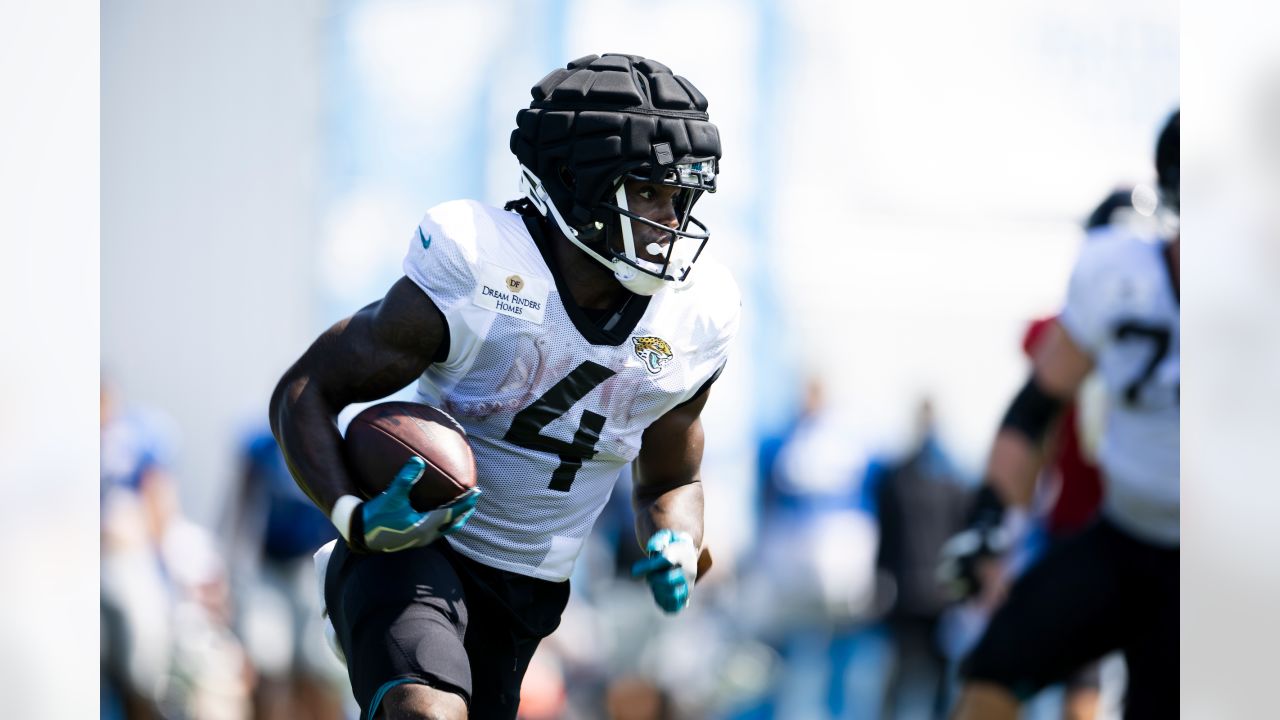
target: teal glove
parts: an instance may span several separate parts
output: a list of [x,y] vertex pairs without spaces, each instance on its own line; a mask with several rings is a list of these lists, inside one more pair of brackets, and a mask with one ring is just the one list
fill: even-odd
[[650,556],[633,564],[632,577],[645,577],[657,604],[665,613],[675,614],[687,607],[692,589],[696,578],[698,553],[689,534],[668,529],[661,529],[652,535],[645,547]]
[[471,516],[481,494],[479,488],[473,488],[449,503],[426,512],[418,512],[410,505],[410,491],[425,470],[425,462],[415,455],[405,464],[387,489],[380,494],[359,504],[351,515],[347,539],[352,548],[358,551],[392,552],[424,546],[462,526]]

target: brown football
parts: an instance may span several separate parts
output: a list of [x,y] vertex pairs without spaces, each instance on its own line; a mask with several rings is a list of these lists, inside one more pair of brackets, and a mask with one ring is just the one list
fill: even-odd
[[411,491],[411,503],[417,511],[426,511],[447,503],[476,485],[477,473],[474,458],[464,429],[445,412],[425,404],[395,401],[370,406],[361,412],[350,422],[345,435],[344,450],[347,467],[366,499],[384,491],[411,456],[417,455],[426,462],[426,470]]

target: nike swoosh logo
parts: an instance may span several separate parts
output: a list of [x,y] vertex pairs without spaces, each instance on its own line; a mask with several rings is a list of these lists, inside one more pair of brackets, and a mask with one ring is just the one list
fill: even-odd
[[428,249],[431,243],[431,236],[426,236],[424,237],[420,226],[417,231],[422,244],[423,249]]

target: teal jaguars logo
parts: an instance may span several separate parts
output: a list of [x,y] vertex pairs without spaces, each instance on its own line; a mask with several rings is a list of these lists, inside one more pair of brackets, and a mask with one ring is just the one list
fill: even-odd
[[657,374],[673,359],[674,355],[668,343],[660,338],[653,336],[632,337],[635,355],[643,361],[647,370],[652,374]]

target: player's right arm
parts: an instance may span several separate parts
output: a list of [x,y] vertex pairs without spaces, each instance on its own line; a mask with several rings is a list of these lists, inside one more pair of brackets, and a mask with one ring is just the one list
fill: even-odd
[[999,568],[989,560],[1007,551],[1026,524],[1026,513],[1033,497],[1036,479],[1043,460],[1043,445],[1047,436],[1092,369],[1094,360],[1074,342],[1056,319],[1048,328],[1034,355],[1033,372],[1010,404],[995,438],[986,468],[985,479],[969,514],[968,528],[950,539],[942,549],[941,579],[956,597],[968,597],[995,587]]
[[413,281],[401,277],[381,300],[373,303],[328,328],[283,375],[270,400],[270,424],[296,482],[317,505],[332,518],[335,503],[345,496],[358,496],[357,488],[344,467],[336,416],[349,404],[377,400],[407,386],[429,366],[440,349],[447,346],[448,326],[435,304]]
[[1048,328],[1034,355],[1032,375],[1010,405],[998,432],[987,464],[986,479],[1006,505],[1024,508],[1029,507],[1034,491],[1036,478],[1042,462],[1041,448],[1050,428],[1055,424],[1067,404],[1071,402],[1093,367],[1093,359],[1076,344],[1058,322],[1054,321]]

